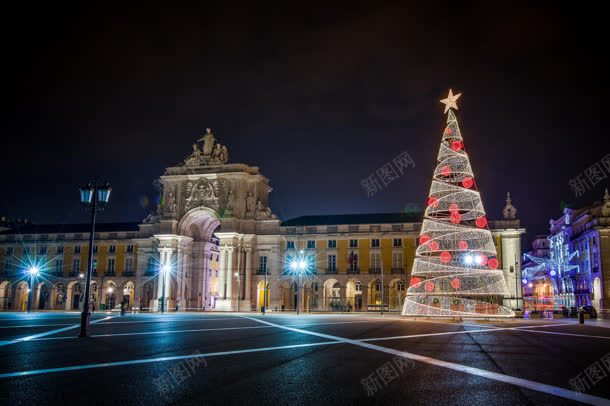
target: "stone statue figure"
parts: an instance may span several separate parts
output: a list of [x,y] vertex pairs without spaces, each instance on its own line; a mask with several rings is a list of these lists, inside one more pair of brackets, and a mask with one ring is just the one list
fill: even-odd
[[254,197],[249,191],[246,198],[246,212],[250,212],[249,213],[253,212],[254,208]]
[[259,212],[263,211],[263,206],[261,201],[260,198],[257,202],[256,207],[256,211]]
[[168,210],[169,214],[174,215],[175,215],[176,209],[176,199],[173,193],[170,190],[168,197]]
[[206,134],[199,140],[197,141],[203,142],[203,155],[209,157],[213,154],[212,153],[214,146],[215,140],[216,140],[210,128],[206,128]]
[[191,166],[194,165],[199,165],[201,160],[202,156],[201,152],[196,143],[195,143],[191,146],[193,146],[193,151],[191,155],[185,159],[185,165]]

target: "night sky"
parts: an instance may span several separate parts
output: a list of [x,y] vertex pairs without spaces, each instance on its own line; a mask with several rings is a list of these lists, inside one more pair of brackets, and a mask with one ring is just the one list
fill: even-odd
[[[2,142],[0,215],[31,218],[35,223],[86,223],[87,215],[79,205],[78,186],[97,176],[113,185],[112,203],[98,221],[140,221],[153,206],[153,181],[167,167],[181,162],[192,150],[191,146],[209,126],[229,151],[230,161],[257,165],[272,183],[271,208],[282,220],[309,214],[395,212],[425,204],[444,124],[443,105],[439,103],[450,88],[460,93],[458,118],[488,216],[498,219],[508,190],[530,235],[547,232],[549,217],[560,217],[562,201],[577,207],[601,199],[607,178],[577,199],[567,183],[610,152],[607,113],[609,105],[608,89],[607,16],[581,1],[563,9],[556,2],[534,8],[504,1],[501,11],[487,1],[467,8],[452,2],[446,6],[404,7],[375,2],[376,6],[318,7],[302,2],[302,8],[214,7],[171,9],[121,8],[36,8],[5,10],[2,27],[4,95]],[[417,164],[372,197],[366,195],[359,182],[405,150]]]

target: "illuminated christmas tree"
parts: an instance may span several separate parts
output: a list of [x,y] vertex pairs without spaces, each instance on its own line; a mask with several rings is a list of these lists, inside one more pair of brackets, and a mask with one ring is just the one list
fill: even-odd
[[448,113],[447,124],[444,130],[425,212],[409,286],[402,315],[489,317],[514,317],[513,312],[497,303],[508,291],[499,262],[480,195],[477,189],[470,163],[453,109],[457,110],[456,101],[461,94],[454,95],[450,89],[448,98],[442,100]]

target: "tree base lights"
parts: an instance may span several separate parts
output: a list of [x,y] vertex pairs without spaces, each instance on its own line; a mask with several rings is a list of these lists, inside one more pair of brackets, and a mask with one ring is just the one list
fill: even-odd
[[406,316],[513,317],[514,313],[509,309],[497,303],[508,293],[502,270],[498,270],[499,262],[483,205],[474,180],[474,176],[453,109],[457,109],[456,101],[460,94],[454,95],[450,92],[448,98],[441,101],[447,106],[444,113],[448,113],[447,124],[444,131],[425,213],[412,273],[402,314]]

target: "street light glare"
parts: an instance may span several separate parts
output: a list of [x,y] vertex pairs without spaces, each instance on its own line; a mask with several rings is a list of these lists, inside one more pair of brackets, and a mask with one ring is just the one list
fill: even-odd
[[39,268],[36,266],[32,266],[34,267],[29,268],[28,272],[30,273],[28,274],[35,276],[39,274]]
[[162,271],[166,273],[171,271],[171,267],[169,265],[165,265],[162,267]]

